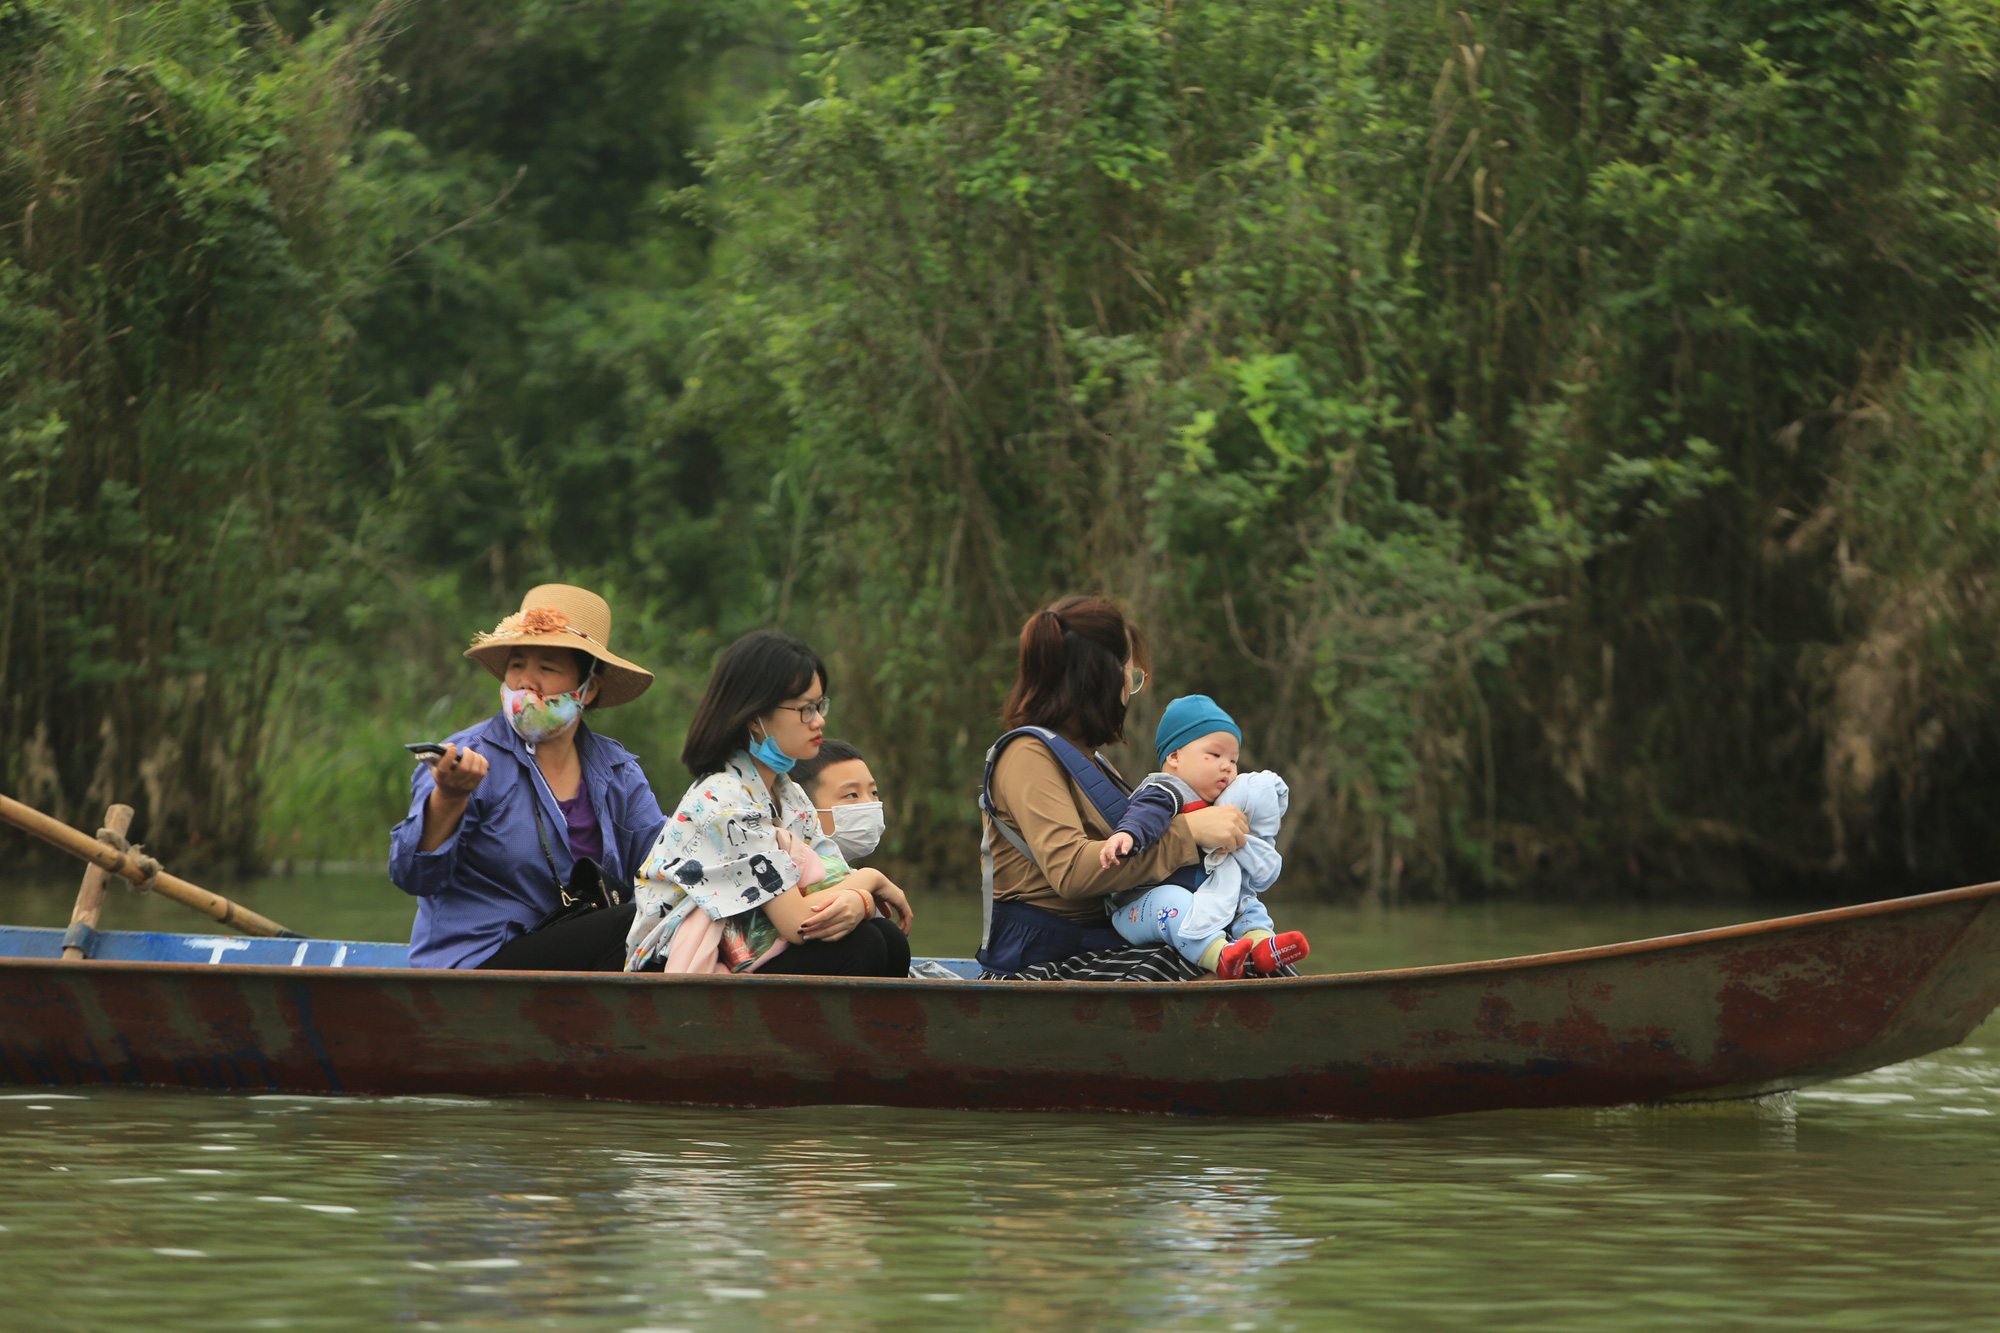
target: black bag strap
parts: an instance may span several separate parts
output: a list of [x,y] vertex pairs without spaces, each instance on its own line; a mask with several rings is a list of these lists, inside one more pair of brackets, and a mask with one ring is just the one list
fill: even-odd
[[600,866],[588,858],[576,858],[570,883],[565,885],[556,869],[537,794],[531,792],[533,813],[541,849],[560,903],[557,915],[582,905],[588,908],[615,906],[622,902],[621,894],[604,885]]
[[530,795],[531,805],[541,850],[553,883],[564,906],[568,906],[570,901],[567,889],[556,868],[539,803],[539,793],[531,790]]

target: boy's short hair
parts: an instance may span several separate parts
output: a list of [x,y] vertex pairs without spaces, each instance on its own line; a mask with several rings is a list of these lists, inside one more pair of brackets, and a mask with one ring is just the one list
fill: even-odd
[[836,739],[825,739],[813,759],[797,761],[790,773],[791,778],[810,793],[812,788],[826,768],[834,764],[863,758],[861,752],[852,744]]

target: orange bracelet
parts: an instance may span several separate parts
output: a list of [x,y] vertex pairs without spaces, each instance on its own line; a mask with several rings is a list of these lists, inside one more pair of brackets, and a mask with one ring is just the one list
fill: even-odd
[[871,895],[867,891],[842,884],[835,887],[844,888],[862,898],[864,905],[864,920],[871,918],[876,915],[877,907]]

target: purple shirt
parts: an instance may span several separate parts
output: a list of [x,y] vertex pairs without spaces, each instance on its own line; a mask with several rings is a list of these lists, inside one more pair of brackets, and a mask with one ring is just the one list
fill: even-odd
[[409,813],[391,834],[389,878],[418,901],[409,957],[411,967],[474,967],[511,939],[532,929],[558,905],[536,828],[534,810],[542,810],[557,875],[566,883],[584,843],[577,825],[581,813],[589,816],[605,884],[626,890],[666,820],[635,757],[615,741],[580,724],[576,744],[584,773],[576,812],[560,806],[530,766],[535,763],[503,717],[497,715],[446,739],[475,749],[489,760],[489,773],[470,796],[462,823],[443,844],[429,852],[419,851],[424,806],[435,784],[429,765],[414,765]]
[[575,797],[558,803],[566,821],[568,841],[573,856],[579,860],[587,858],[602,864],[604,848],[602,834],[597,823],[586,784],[580,784]]

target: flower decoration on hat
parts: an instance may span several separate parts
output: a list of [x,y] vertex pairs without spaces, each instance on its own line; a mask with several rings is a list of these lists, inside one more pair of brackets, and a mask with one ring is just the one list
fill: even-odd
[[517,614],[520,632],[528,634],[542,634],[553,633],[570,628],[568,616],[558,609],[546,607],[535,607]]
[[560,609],[548,607],[533,607],[510,615],[502,619],[493,631],[476,634],[473,640],[475,646],[533,635],[548,635],[567,631],[587,640],[591,637],[570,624],[569,617]]

